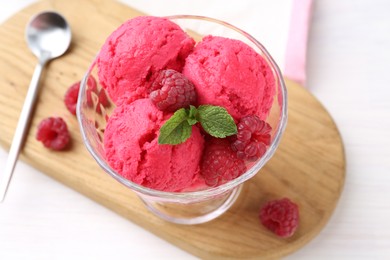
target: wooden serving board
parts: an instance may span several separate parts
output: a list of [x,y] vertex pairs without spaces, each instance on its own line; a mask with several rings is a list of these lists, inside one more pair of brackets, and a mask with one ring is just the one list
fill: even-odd
[[[105,0],[82,1],[72,0],[46,0],[37,3],[21,11],[0,26],[0,143],[5,149],[9,148],[36,60],[27,48],[24,38],[24,29],[30,17],[37,12],[50,9],[59,11],[69,20],[73,33],[73,41],[70,51],[61,58],[50,63],[45,69],[38,101],[27,140],[21,156],[23,160],[50,176],[98,202],[166,240],[199,257],[207,259],[230,258],[247,258],[266,259],[279,258],[300,248],[318,234],[330,218],[342,190],[345,176],[345,166],[343,145],[336,127],[330,116],[317,100],[302,87],[288,80],[289,112],[288,125],[280,146],[275,155],[257,175],[246,183],[238,200],[230,210],[219,218],[206,224],[187,226],[172,224],[159,219],[149,212],[133,192],[121,185],[99,168],[82,143],[76,118],[67,111],[62,101],[65,92],[71,84],[81,79],[88,66],[110,32],[126,20],[141,13],[116,2]],[[287,196],[300,205],[300,226],[294,236],[288,239],[280,239],[259,224],[258,215],[259,207],[266,201]],[[72,146],[66,151],[54,152],[44,148],[35,138],[37,124],[45,117],[60,116],[65,119],[72,134]]]

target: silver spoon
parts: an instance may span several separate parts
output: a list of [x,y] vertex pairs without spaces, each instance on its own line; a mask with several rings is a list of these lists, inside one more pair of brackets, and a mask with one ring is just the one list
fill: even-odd
[[34,71],[28,90],[13,139],[9,154],[7,160],[5,170],[0,176],[0,203],[4,200],[23,142],[28,131],[28,126],[37,94],[38,86],[41,74],[42,71],[47,62],[60,56],[65,53],[69,46],[71,41],[71,31],[69,26],[65,19],[60,14],[53,12],[42,12],[33,17],[28,24],[26,30],[26,39],[30,49],[38,59],[38,63]]

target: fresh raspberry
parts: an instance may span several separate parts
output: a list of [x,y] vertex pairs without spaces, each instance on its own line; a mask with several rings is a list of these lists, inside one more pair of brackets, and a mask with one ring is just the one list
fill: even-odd
[[299,210],[298,206],[287,198],[282,198],[284,199],[271,201],[267,203],[261,208],[259,216],[262,224],[277,235],[281,237],[286,238],[292,236],[296,230],[298,226],[299,222]]
[[[81,82],[79,81],[70,86],[66,93],[65,94],[64,98],[64,102],[68,110],[74,115],[76,115],[76,109],[78,98],[79,91]],[[87,85],[87,103],[92,101],[91,95],[92,93],[90,92],[97,92],[97,87],[95,79],[91,76],[88,78]]]
[[80,82],[77,82],[72,85],[69,88],[65,94],[64,101],[64,102],[68,110],[74,115],[76,115],[76,108],[80,86]]
[[237,158],[236,154],[231,148],[228,140],[224,139],[217,139],[213,138],[208,142],[206,144],[201,163],[201,175],[205,178],[205,183],[209,186],[215,187],[234,179],[238,177],[243,174],[246,170],[246,166],[243,160]]
[[265,154],[267,147],[271,141],[271,137],[270,133],[272,129],[270,125],[255,115],[251,115],[241,118],[241,119],[237,126],[238,132],[234,139],[233,137],[232,148],[237,154],[238,158],[252,161],[256,160]]
[[171,69],[162,70],[154,81],[150,89],[150,98],[159,110],[173,112],[180,108],[187,107],[191,104],[195,104],[197,98],[195,90],[193,83],[182,74],[181,73]]
[[45,147],[50,148],[56,150],[61,150],[66,147],[70,140],[70,135],[67,126],[65,122],[62,118],[58,117],[54,118],[55,117],[50,117],[41,121],[38,126],[38,130],[36,135],[36,139],[44,144]]

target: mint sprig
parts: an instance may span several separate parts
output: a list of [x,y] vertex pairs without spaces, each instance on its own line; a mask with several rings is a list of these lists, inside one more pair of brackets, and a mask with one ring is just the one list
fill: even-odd
[[189,111],[185,111],[188,112],[188,116],[187,121],[191,126],[196,124],[199,121],[196,118],[197,110],[195,106],[190,105],[190,107]]
[[233,135],[237,133],[237,128],[233,118],[227,111],[225,108],[217,106],[207,105],[203,105],[198,108],[198,115],[197,117],[204,130],[211,135],[218,138],[224,138],[228,136]]
[[176,111],[171,117],[160,129],[160,134],[158,140],[158,144],[170,144],[175,145],[183,142],[191,136],[192,128],[188,121],[187,122],[188,116],[187,111],[183,108]]
[[177,110],[165,124],[161,127],[158,142],[160,144],[168,144],[175,145],[186,141],[191,136],[192,130],[192,125],[193,125],[199,122],[202,126],[204,130],[212,136],[219,138],[224,138],[237,133],[237,128],[233,118],[231,116],[223,107],[208,105],[202,105],[197,108],[193,106],[187,109],[183,108]]

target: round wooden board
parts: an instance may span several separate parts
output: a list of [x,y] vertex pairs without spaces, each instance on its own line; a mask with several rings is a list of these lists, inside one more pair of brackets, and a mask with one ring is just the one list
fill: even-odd
[[[31,125],[31,129],[21,158],[45,173],[120,214],[148,230],[195,255],[205,259],[234,258],[245,258],[268,259],[279,258],[297,250],[318,234],[328,221],[336,205],[342,190],[345,177],[345,163],[343,145],[338,131],[332,119],[320,103],[304,88],[287,80],[289,103],[289,116],[287,128],[276,154],[258,174],[246,183],[238,200],[228,212],[219,218],[206,224],[191,226],[176,225],[160,220],[148,211],[134,194],[108,176],[99,168],[83,146],[76,119],[68,113],[62,103],[63,96],[68,86],[81,79],[90,62],[109,33],[127,19],[141,14],[135,10],[114,1],[102,0],[76,1],[45,0],[32,5],[18,13],[0,26],[0,121],[0,142],[5,148],[9,148],[36,59],[28,50],[24,40],[24,32],[25,24],[32,15],[42,10],[53,9],[62,13],[70,21],[74,37],[71,49],[65,56],[49,64],[42,79],[40,96]],[[260,206],[269,200],[288,197],[300,206],[300,225],[295,235],[287,239],[280,239],[259,224],[258,213]],[[70,150],[63,153],[55,153],[44,148],[34,138],[36,126],[42,118],[55,115],[64,117],[72,133],[73,144]]]

